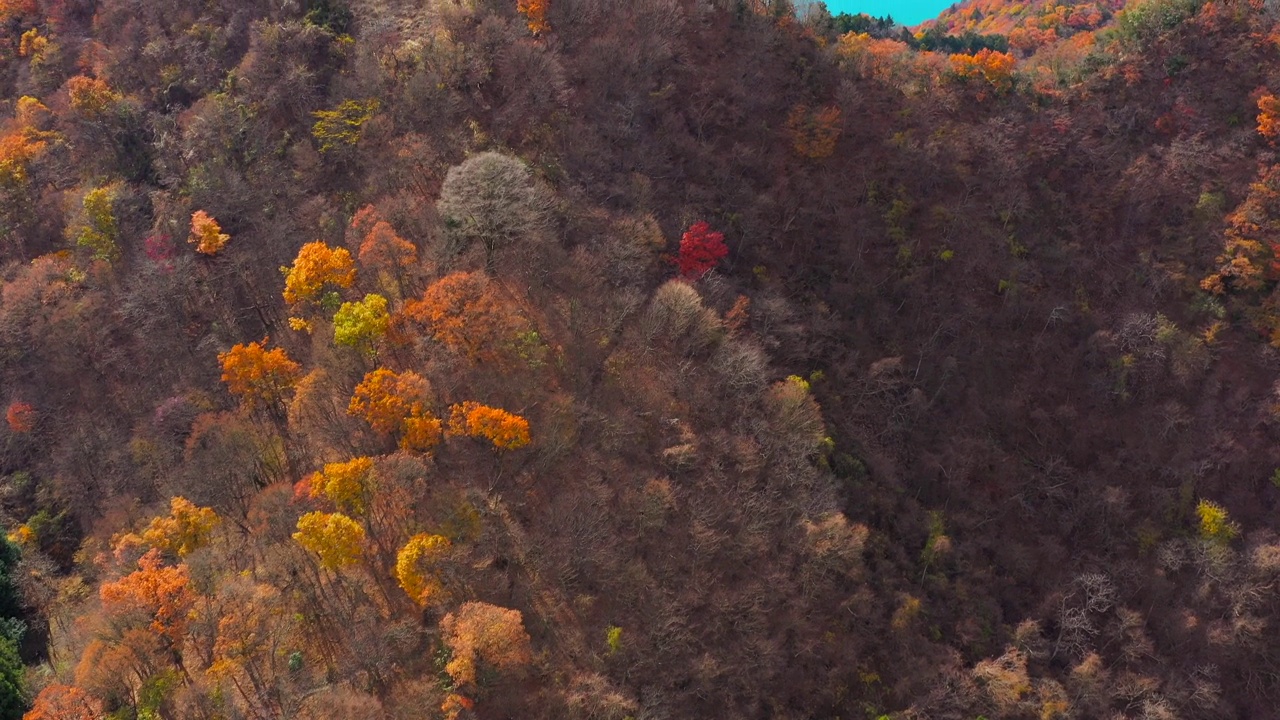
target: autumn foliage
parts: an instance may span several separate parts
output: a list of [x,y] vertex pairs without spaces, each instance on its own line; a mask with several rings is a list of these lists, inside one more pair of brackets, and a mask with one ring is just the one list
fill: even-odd
[[284,300],[291,305],[316,300],[327,290],[348,288],[355,282],[356,274],[354,262],[349,251],[344,248],[333,248],[320,241],[303,244],[292,266],[285,271]]
[[475,360],[493,360],[525,325],[512,304],[501,296],[498,285],[481,272],[456,272],[448,275],[431,284],[420,298],[406,303],[395,322],[403,329],[415,326],[423,328],[438,342]]
[[1266,138],[1273,140],[1280,136],[1280,99],[1267,92],[1258,99],[1258,108],[1259,112],[1257,117],[1258,129],[1259,134]]
[[492,442],[495,447],[506,450],[514,450],[530,444],[529,422],[521,417],[498,408],[489,407],[473,401],[468,401],[450,407],[449,434],[487,439]]
[[310,493],[312,497],[325,497],[343,512],[359,516],[364,514],[372,487],[373,459],[368,457],[357,457],[345,462],[325,464],[322,472],[313,475],[310,482]]
[[145,529],[138,534],[128,533],[115,542],[117,556],[129,547],[141,547],[157,549],[171,556],[182,558],[207,544],[221,519],[212,508],[198,506],[183,497],[173,497],[170,502],[170,515],[153,518]]
[[34,408],[28,403],[20,401],[14,401],[7,408],[5,417],[10,430],[15,433],[29,433],[34,429],[36,421],[36,413]]
[[787,129],[791,137],[793,149],[799,156],[811,159],[822,159],[832,155],[842,131],[841,112],[837,106],[830,106],[814,110],[804,105],[798,105],[791,111],[787,121]]
[[526,17],[529,30],[536,35],[543,33],[551,29],[547,20],[547,12],[549,0],[517,0],[517,10]]
[[500,607],[481,602],[466,602],[454,613],[447,615],[440,623],[445,642],[453,653],[445,669],[458,685],[464,686],[476,683],[478,666],[484,664],[499,670],[513,669],[530,662],[532,658],[530,638],[523,625],[523,616],[519,611]]
[[694,224],[682,235],[677,262],[680,275],[687,280],[698,280],[707,274],[723,258],[728,255],[728,249],[724,242],[724,234],[712,230],[707,222],[701,221]]
[[357,212],[351,223],[351,229],[359,237],[358,259],[364,266],[380,270],[397,271],[413,266],[417,261],[417,249],[415,245],[399,235],[389,223],[378,216],[377,211],[371,206],[367,206]]
[[439,535],[419,534],[409,540],[398,553],[395,568],[396,578],[401,588],[419,605],[428,606],[437,604],[441,601],[444,590],[439,575],[438,565],[450,550],[451,542],[445,537]]
[[222,232],[219,223],[202,209],[192,214],[190,231],[188,242],[196,246],[196,251],[205,255],[215,255],[229,242],[230,236]]
[[41,690],[34,700],[31,710],[23,716],[23,720],[100,720],[103,715],[103,703],[76,686],[53,683]]
[[1011,54],[994,51],[987,47],[974,54],[954,54],[950,56],[952,72],[959,78],[967,80],[972,79],[981,79],[999,91],[1006,91],[1012,87],[1015,59]]
[[328,513],[316,511],[305,514],[299,520],[293,538],[305,549],[315,554],[324,568],[334,570],[357,563],[363,556],[363,545],[366,534],[364,528],[358,523],[347,516],[339,513]]
[[238,344],[218,356],[222,369],[222,380],[232,394],[242,399],[251,408],[258,403],[275,403],[280,401],[284,395],[301,378],[301,366],[289,358],[282,348],[266,349],[265,341]]
[[196,597],[191,585],[186,565],[163,566],[159,549],[153,549],[139,559],[137,570],[115,581],[104,583],[100,589],[100,596],[105,613],[110,617],[126,620],[133,618],[172,643],[181,643]]
[[411,371],[397,373],[385,368],[379,368],[367,374],[356,387],[348,407],[349,414],[364,420],[378,433],[391,434],[399,431],[407,417],[425,415],[432,397],[430,384],[425,378]]

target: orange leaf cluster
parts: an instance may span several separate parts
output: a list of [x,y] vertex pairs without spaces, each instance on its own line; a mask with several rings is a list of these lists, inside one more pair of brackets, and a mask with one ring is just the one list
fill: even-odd
[[103,704],[78,687],[54,683],[45,687],[36,697],[30,710],[23,716],[23,720],[97,720],[103,716]]
[[1280,98],[1268,93],[1258,99],[1259,113],[1257,117],[1258,129],[1259,134],[1266,138],[1273,140],[1280,136]]
[[241,398],[250,408],[258,402],[274,403],[281,400],[285,392],[296,384],[301,374],[301,366],[289,358],[283,348],[265,349],[265,340],[261,343],[238,344],[218,356],[222,369],[222,379],[232,394]]
[[382,367],[367,374],[357,386],[348,406],[348,414],[364,419],[376,432],[387,435],[401,433],[401,448],[425,453],[438,444],[441,434],[441,422],[433,416],[428,408],[431,397],[431,387],[426,379],[411,371],[397,373]]
[[821,159],[832,155],[842,131],[841,112],[835,105],[813,110],[804,105],[798,105],[791,112],[787,121],[787,130],[791,136],[793,148],[800,156],[812,159]]
[[187,623],[189,614],[195,602],[195,595],[190,586],[190,579],[186,565],[162,566],[159,549],[153,549],[138,560],[138,570],[115,581],[103,583],[99,592],[105,614],[118,618],[134,616],[149,618],[149,629],[175,643],[181,642]]
[[532,659],[531,640],[523,625],[522,614],[518,611],[479,602],[466,602],[456,612],[448,615],[440,622],[445,642],[452,652],[452,657],[445,669],[459,686],[476,682],[477,661],[483,661],[496,668],[505,669],[529,663]]
[[397,234],[392,226],[386,221],[380,218],[373,206],[365,206],[353,218],[351,228],[361,239],[357,256],[360,262],[366,267],[384,270],[393,270],[411,267],[417,260],[417,248],[410,242]]
[[0,188],[11,190],[19,189],[26,185],[30,165],[43,151],[47,145],[44,141],[32,140],[30,132],[13,132],[0,137]]
[[517,10],[525,16],[529,30],[536,35],[550,30],[550,26],[547,20],[548,0],[517,0]]
[[1015,62],[1013,55],[984,48],[975,55],[954,54],[949,57],[954,75],[963,79],[981,78],[998,90],[1004,91],[1010,89],[1012,85]]
[[1280,164],[1264,171],[1261,178],[1250,187],[1250,193],[1242,203],[1226,217],[1227,227],[1224,233],[1223,251],[1216,259],[1219,265],[1217,270],[1199,283],[1202,289],[1217,294],[1223,294],[1230,290],[1238,292],[1250,292],[1262,290],[1270,282],[1280,279]]
[[356,270],[350,252],[344,248],[332,248],[321,241],[304,244],[300,250],[291,268],[286,270],[286,280],[283,295],[286,303],[295,304],[317,299],[326,287],[348,288],[355,282]]
[[512,450],[527,446],[530,441],[529,423],[524,418],[501,409],[487,406],[470,400],[450,407],[449,432],[454,435],[476,437],[488,439],[498,448]]
[[6,413],[6,421],[11,431],[15,433],[29,433],[35,428],[36,414],[34,408],[28,403],[20,401],[14,401],[8,407]]
[[219,223],[204,211],[200,210],[192,214],[190,233],[188,240],[189,244],[195,244],[197,252],[207,255],[213,255],[219,252],[227,243],[230,239],[230,235],[222,233]]
[[502,345],[516,336],[524,325],[516,311],[498,295],[496,286],[482,272],[457,272],[446,276],[429,286],[420,299],[406,303],[396,319],[396,326],[402,330],[408,324],[424,326],[435,340],[454,350],[466,354],[472,361],[496,359]]

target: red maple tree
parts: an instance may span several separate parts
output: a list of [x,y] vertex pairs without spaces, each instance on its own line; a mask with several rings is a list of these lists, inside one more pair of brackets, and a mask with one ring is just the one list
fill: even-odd
[[701,221],[692,225],[682,236],[679,253],[676,261],[681,277],[690,280],[698,280],[704,276],[724,257],[729,253],[724,241],[723,233],[713,231],[707,222]]

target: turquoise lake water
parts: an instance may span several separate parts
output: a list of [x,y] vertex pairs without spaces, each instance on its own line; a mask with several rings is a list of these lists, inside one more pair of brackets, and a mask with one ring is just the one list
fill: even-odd
[[959,0],[825,0],[828,9],[833,15],[843,12],[853,14],[861,12],[877,17],[891,15],[896,22],[910,26],[935,17],[942,11]]

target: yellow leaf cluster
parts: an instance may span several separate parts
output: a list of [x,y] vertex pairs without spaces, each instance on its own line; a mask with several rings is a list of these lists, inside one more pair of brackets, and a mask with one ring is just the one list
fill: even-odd
[[148,546],[179,557],[184,557],[207,544],[220,521],[216,512],[212,508],[199,506],[180,496],[171,499],[171,510],[169,515],[153,518],[139,536],[142,543]]
[[373,459],[368,457],[357,457],[345,462],[326,464],[322,472],[313,477],[311,487],[311,497],[324,496],[341,510],[360,516],[365,512],[372,481]]
[[365,531],[362,526],[348,516],[338,513],[328,513],[316,511],[305,514],[298,520],[297,531],[292,536],[302,547],[318,556],[322,567],[332,570],[351,565],[359,561],[363,556],[363,545],[365,538]]
[[419,534],[410,539],[398,553],[395,569],[395,575],[400,586],[415,602],[424,607],[437,604],[442,599],[444,589],[439,577],[437,566],[449,551],[451,544],[447,538],[439,535]]

